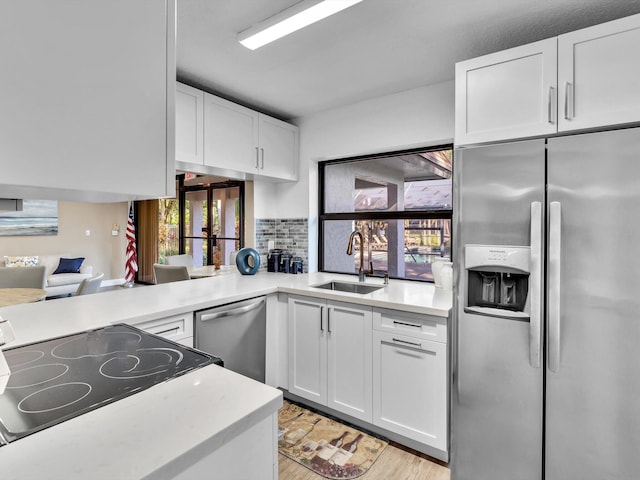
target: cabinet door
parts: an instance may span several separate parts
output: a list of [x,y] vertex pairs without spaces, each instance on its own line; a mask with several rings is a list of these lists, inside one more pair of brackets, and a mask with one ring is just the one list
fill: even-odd
[[246,173],[255,173],[257,168],[259,159],[258,142],[258,113],[251,110],[210,94],[205,93],[204,165],[206,165]]
[[553,38],[461,62],[456,64],[455,123],[455,143],[459,145],[550,134],[556,132],[556,112],[557,39]]
[[327,397],[327,354],[326,305],[324,301],[315,301],[291,296],[288,303],[289,337],[289,391],[301,397],[326,405]]
[[558,82],[560,90],[559,110],[560,114],[559,130],[563,131],[640,121],[640,90],[639,86],[640,63],[636,49],[640,42],[640,14],[566,34],[558,37],[558,51],[559,61]]
[[372,422],[372,313],[370,308],[358,308],[345,304],[328,302],[327,322],[328,344],[328,393],[327,406],[367,422]]
[[204,161],[204,142],[203,138],[204,130],[204,92],[184,84],[176,83],[176,161],[192,163],[202,165]]
[[0,55],[3,73],[0,77],[0,166],[2,184],[33,189],[32,194],[43,188],[68,190],[77,201],[123,198],[119,196],[162,197],[173,194],[175,189],[174,115],[175,81],[175,0],[156,2],[145,0],[96,0],[89,2],[30,1],[4,3],[0,17]]
[[373,331],[373,424],[387,429],[443,451],[447,451],[447,424],[448,426],[446,344],[422,339],[378,331]]
[[276,179],[293,180],[297,180],[298,144],[298,127],[267,116],[260,114],[259,118],[260,160],[258,174],[262,176],[272,177]]

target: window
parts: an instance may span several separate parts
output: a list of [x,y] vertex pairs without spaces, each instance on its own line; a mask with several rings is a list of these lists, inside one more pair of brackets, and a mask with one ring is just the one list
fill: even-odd
[[[452,147],[448,146],[425,150],[416,150],[320,163],[320,206],[319,219],[320,271],[354,274],[358,272],[361,260],[365,270],[372,268],[377,276],[387,273],[393,278],[432,281],[431,264],[438,259],[451,259],[452,180]],[[363,245],[354,239],[353,257],[346,254],[349,237],[355,229],[363,235]]]
[[230,264],[230,256],[232,252],[241,249],[243,245],[244,205],[244,182],[215,177],[193,175],[190,179],[180,179],[179,188],[179,207],[181,214],[179,238],[180,253],[187,253],[193,255],[194,266],[209,265],[214,263],[214,253],[217,249],[221,255],[221,264],[226,265]]
[[229,265],[231,252],[238,250],[244,246],[244,182],[230,180],[226,178],[191,174],[177,176],[177,198],[155,199],[135,202],[136,239],[138,250],[138,270],[136,281],[140,283],[154,283],[153,263],[166,263],[167,256],[183,253],[193,255],[193,266],[212,265],[215,250],[221,253],[221,264]]

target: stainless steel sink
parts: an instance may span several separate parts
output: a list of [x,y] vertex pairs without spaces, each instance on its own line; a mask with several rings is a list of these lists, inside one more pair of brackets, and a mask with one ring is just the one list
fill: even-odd
[[380,285],[371,285],[360,283],[354,283],[335,281],[313,286],[315,288],[319,288],[337,291],[352,293],[363,294],[367,294],[382,288],[384,287]]

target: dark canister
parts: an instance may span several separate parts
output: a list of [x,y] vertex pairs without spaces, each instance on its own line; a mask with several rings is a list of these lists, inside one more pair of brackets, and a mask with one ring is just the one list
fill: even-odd
[[303,265],[302,258],[300,257],[292,257],[291,262],[290,272],[289,273],[295,274],[302,273],[303,271]]
[[283,253],[281,257],[280,266],[280,267],[279,271],[285,273],[289,273],[290,271],[292,255],[289,253]]
[[271,249],[268,254],[267,261],[267,272],[278,272],[279,270],[281,259],[283,253],[283,249]]

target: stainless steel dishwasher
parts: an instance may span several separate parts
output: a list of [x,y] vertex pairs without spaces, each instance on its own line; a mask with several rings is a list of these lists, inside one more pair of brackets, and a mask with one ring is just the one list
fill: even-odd
[[221,357],[226,368],[264,383],[265,379],[266,323],[266,302],[264,296],[200,311],[195,312],[195,347],[200,350]]

